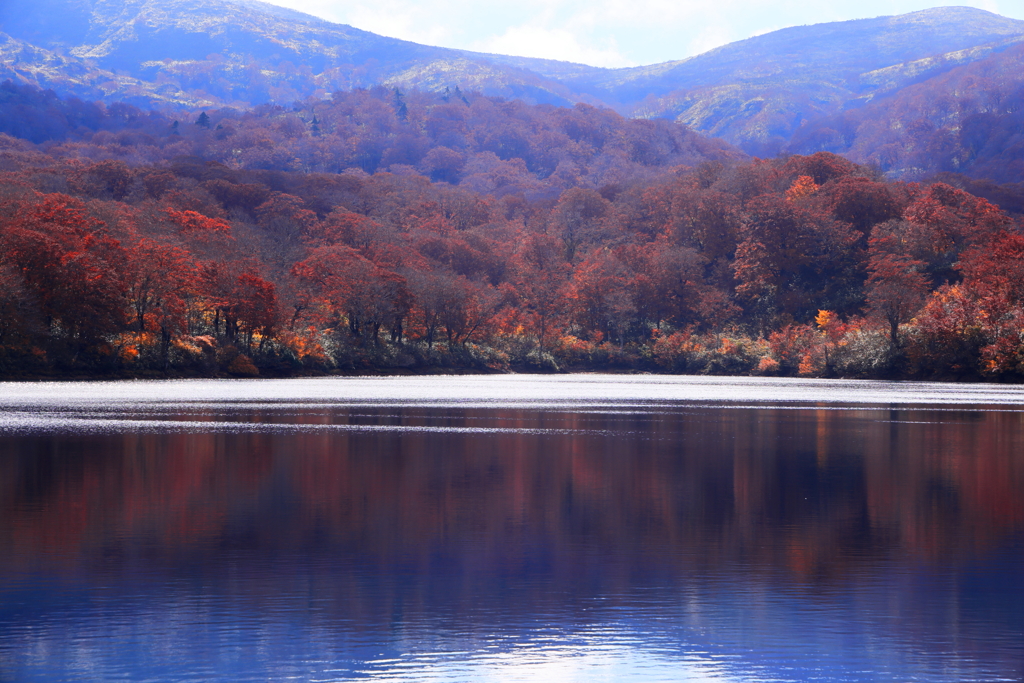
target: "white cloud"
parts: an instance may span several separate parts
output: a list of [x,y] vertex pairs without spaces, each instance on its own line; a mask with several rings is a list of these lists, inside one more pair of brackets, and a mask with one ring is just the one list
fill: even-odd
[[716,26],[708,26],[698,34],[689,42],[687,51],[688,55],[694,55],[703,53],[715,48],[733,42],[734,38],[723,28]]
[[533,25],[524,25],[509,28],[501,35],[489,38],[474,45],[472,49],[491,53],[542,58],[574,62],[598,66],[622,66],[630,63],[614,46],[603,49],[580,44],[576,35],[567,29],[549,28]]
[[417,5],[399,0],[389,2],[379,2],[371,4],[353,6],[348,12],[345,22],[357,28],[390,37],[431,45],[452,46],[452,27],[449,23],[437,20],[427,5]]

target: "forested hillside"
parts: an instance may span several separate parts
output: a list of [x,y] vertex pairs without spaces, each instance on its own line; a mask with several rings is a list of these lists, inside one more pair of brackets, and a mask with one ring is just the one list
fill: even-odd
[[903,89],[889,98],[808,123],[798,130],[786,149],[792,153],[834,152],[863,163],[871,163],[890,175],[909,179],[925,177],[936,172],[953,172],[1001,183],[1024,183],[1024,44],[1006,50]]
[[[919,83],[936,83],[930,87],[946,101],[970,97],[961,90],[941,88],[943,76],[954,69],[1010,50],[1024,42],[1024,23],[969,7],[941,7],[900,15],[787,28],[724,46],[681,62],[632,69],[616,91],[632,93],[634,104],[628,111],[634,115],[672,118],[704,134],[720,137],[757,156],[772,156],[786,150],[786,146],[801,129],[815,126],[820,120],[898,96]],[[1020,71],[1020,52],[1011,52]]]
[[7,84],[3,106],[18,106],[23,138],[0,136],[0,371],[6,376],[285,375],[330,372],[618,369],[666,372],[1019,379],[1024,369],[1021,333],[1024,298],[1024,237],[1017,222],[992,204],[947,183],[901,183],[829,153],[756,161],[671,123],[628,120],[606,110],[529,105],[455,91],[440,96],[383,89],[336,94],[332,100],[283,108],[197,112],[177,120],[131,107],[69,101]]
[[670,121],[629,120],[608,110],[581,104],[572,109],[530,105],[451,90],[436,94],[382,88],[336,93],[330,100],[309,99],[287,108],[267,105],[247,111],[226,109],[183,115],[147,112],[121,102],[108,107],[75,99],[64,101],[49,92],[9,83],[0,84],[0,132],[37,142],[49,141],[48,153],[60,157],[114,158],[132,164],[161,162],[189,155],[243,169],[336,173],[353,167],[366,171],[422,172],[438,180],[484,188],[489,181],[479,175],[502,171],[505,181],[533,184],[537,192],[549,192],[537,183],[537,178],[550,178],[549,184],[575,185],[581,175],[589,185],[647,176],[666,166],[743,158],[743,154],[722,141],[708,139]]
[[332,92],[375,87],[440,94],[455,90],[567,107],[579,103],[609,108],[629,117],[673,120],[760,157],[831,150],[883,169],[890,177],[914,181],[943,170],[1003,182],[1021,182],[1017,134],[1019,74],[1024,73],[1024,22],[969,7],[934,8],[906,14],[786,28],[729,44],[676,62],[612,69],[530,58],[468,52],[401,41],[253,0],[39,0],[0,3],[0,81],[52,89],[59,95],[141,107],[176,107],[182,113],[233,107],[244,111],[263,104],[283,106],[329,99]]

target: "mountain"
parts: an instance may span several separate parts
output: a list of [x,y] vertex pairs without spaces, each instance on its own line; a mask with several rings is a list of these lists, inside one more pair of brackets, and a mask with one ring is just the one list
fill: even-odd
[[216,0],[41,0],[29,3],[3,3],[0,10],[0,77],[83,97],[133,102],[158,101],[195,108],[219,105],[249,106],[269,102],[288,103],[311,96],[322,97],[333,91],[384,84],[404,87],[464,85],[492,94],[563,105],[594,100],[554,80],[515,65],[489,61],[486,56],[392,39],[259,2]]
[[820,151],[839,153],[861,163],[868,163],[895,177],[918,178],[938,172],[954,172],[1005,183],[1024,181],[1024,58],[1024,42],[1003,51],[901,89],[892,95],[857,108],[809,121],[797,130],[784,150],[791,153],[809,154]]
[[904,15],[789,28],[730,44],[681,62],[618,70],[598,82],[571,78],[566,82],[594,95],[611,100],[635,116],[673,118],[707,134],[722,137],[752,154],[772,155],[780,151],[796,130],[809,120],[859,106],[1023,42],[1024,23],[972,8],[951,7],[927,10]]
[[[719,137],[756,156],[771,156],[784,151],[838,151],[897,173],[986,169],[985,162],[944,161],[937,165],[903,153],[892,162],[856,151],[874,137],[850,133],[851,126],[876,125],[894,107],[902,111],[923,87],[934,96],[957,92],[953,75],[975,64],[1001,64],[1002,71],[1023,73],[1024,22],[969,7],[946,7],[888,17],[793,27],[733,43],[685,60],[632,68],[607,69],[556,61],[478,53],[427,46],[381,36],[252,0],[38,0],[0,4],[0,78],[106,102],[122,100],[139,106],[160,103],[194,110],[226,106],[245,108],[264,103],[288,104],[311,97],[323,98],[335,91],[379,86],[440,92],[455,88],[534,103],[569,105],[580,102],[610,107],[627,116],[676,120],[703,134]],[[927,124],[947,129],[938,113]]]

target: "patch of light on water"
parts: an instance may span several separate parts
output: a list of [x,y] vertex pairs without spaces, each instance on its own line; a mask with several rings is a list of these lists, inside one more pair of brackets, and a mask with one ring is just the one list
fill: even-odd
[[522,646],[509,651],[477,653],[444,652],[438,653],[422,653],[397,659],[384,659],[372,662],[358,673],[361,677],[380,682],[415,681],[425,683],[457,681],[569,683],[607,681],[755,681],[764,679],[732,676],[723,665],[699,653],[693,653],[683,659],[645,647],[641,643],[610,633],[590,633],[583,643],[573,644],[555,642],[544,646]]
[[528,434],[533,435],[566,434],[608,434],[606,430],[455,426],[347,424],[309,424],[191,420],[136,420],[69,417],[63,414],[41,414],[33,415],[0,413],[0,431],[16,432],[27,431],[72,431],[78,433],[119,433],[145,431],[163,433],[171,432],[230,433],[265,432],[338,432],[394,432],[472,434]]
[[140,408],[150,403],[186,405],[228,403],[258,406],[294,403],[311,403],[329,406],[381,405],[429,405],[441,407],[532,407],[536,405],[592,408],[691,402],[754,403],[949,404],[1024,405],[1024,387],[1003,385],[773,378],[627,375],[492,375],[486,376],[365,377],[265,380],[211,380],[0,383],[0,408],[113,404]]
[[[575,415],[615,418],[717,406],[737,409],[814,410],[856,410],[917,406],[935,410],[961,410],[967,406],[983,407],[987,411],[1019,411],[1024,409],[1024,388],[1006,385],[824,380],[809,379],[624,375],[367,377],[272,380],[210,380],[35,383],[0,383],[0,430],[8,432],[80,430],[84,432],[137,431],[309,431],[318,430],[535,434],[596,433],[574,424],[568,429],[525,429],[502,425],[500,416],[461,416],[459,424],[409,424],[420,418],[406,413],[401,424],[386,424],[389,414],[366,412],[416,408],[429,409],[572,411]],[[308,416],[318,410],[328,425],[288,418],[297,415]],[[254,412],[253,418],[240,422],[229,418],[241,409]],[[341,425],[335,411],[349,410]],[[354,423],[365,416],[374,424]]]

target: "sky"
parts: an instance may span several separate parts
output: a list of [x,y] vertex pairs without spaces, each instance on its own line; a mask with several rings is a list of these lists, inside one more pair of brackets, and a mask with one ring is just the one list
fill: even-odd
[[1024,21],[1024,0],[952,0],[944,3],[933,0],[830,0],[824,3],[801,0],[485,0],[268,0],[269,2],[382,35],[430,45],[494,53],[564,60],[605,67],[644,65],[685,58],[734,41],[791,26],[905,13],[951,4],[976,7]]

